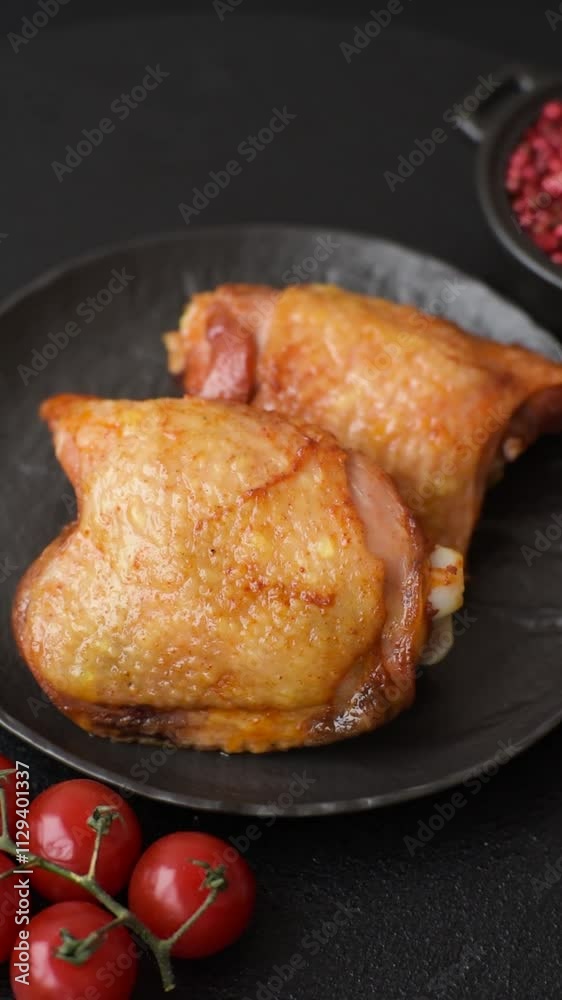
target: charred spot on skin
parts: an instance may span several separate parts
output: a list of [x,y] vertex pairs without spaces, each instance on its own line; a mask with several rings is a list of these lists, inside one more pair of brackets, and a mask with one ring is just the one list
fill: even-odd
[[[122,741],[144,739],[161,743],[168,741],[173,743],[173,719],[164,717],[163,714],[147,706],[119,707],[94,706],[86,710],[67,710],[75,723],[92,732]],[[174,716],[172,711],[169,715]]]

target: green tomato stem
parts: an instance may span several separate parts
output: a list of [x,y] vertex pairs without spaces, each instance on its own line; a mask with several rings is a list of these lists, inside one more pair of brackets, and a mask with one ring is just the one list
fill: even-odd
[[89,879],[93,881],[95,878],[100,849],[103,837],[110,831],[113,822],[117,819],[123,822],[121,815],[116,809],[110,806],[98,806],[94,811],[87,821],[87,825],[95,831],[95,841],[87,874]]
[[85,964],[102,945],[107,938],[108,933],[116,927],[124,924],[126,917],[114,918],[114,920],[89,934],[84,938],[77,938],[64,928],[60,932],[62,943],[55,954],[70,963],[79,966]]
[[219,889],[214,888],[210,890],[208,895],[195,912],[169,937],[163,943],[171,949],[183,935],[203,914],[215,901],[220,891]]

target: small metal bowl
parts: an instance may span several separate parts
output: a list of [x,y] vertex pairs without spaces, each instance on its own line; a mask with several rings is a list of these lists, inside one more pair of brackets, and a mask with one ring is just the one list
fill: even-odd
[[550,99],[562,99],[562,76],[548,75],[523,66],[511,66],[494,75],[500,84],[488,98],[481,102],[472,115],[456,120],[459,126],[466,135],[480,146],[477,159],[477,185],[482,208],[493,231],[506,249],[524,266],[558,289],[562,289],[562,267],[551,262],[546,254],[539,249],[520,227],[505,186],[505,179],[509,157],[519,142],[524,132],[538,117],[542,106]]

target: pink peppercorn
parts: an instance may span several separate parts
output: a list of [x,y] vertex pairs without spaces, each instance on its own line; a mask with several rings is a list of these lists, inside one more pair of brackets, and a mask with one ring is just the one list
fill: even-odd
[[548,120],[559,120],[562,116],[562,102],[558,101],[550,101],[545,104],[542,110],[542,115]]
[[559,197],[562,193],[562,175],[559,173],[551,174],[542,181],[542,188],[554,198]]
[[505,186],[510,196],[513,211],[519,224],[538,247],[549,256],[553,263],[562,264],[562,100],[551,100],[543,106],[537,119],[525,132],[520,142],[510,155],[505,176]]
[[535,235],[535,241],[537,245],[547,253],[556,252],[558,248],[558,240],[554,233],[544,232]]

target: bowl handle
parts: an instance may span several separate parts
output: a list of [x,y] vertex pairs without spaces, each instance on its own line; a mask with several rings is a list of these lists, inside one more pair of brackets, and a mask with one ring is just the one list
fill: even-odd
[[511,64],[490,75],[498,84],[494,90],[480,102],[477,108],[471,113],[457,116],[456,124],[464,134],[474,142],[480,142],[486,134],[488,121],[493,118],[495,111],[516,94],[529,93],[533,91],[547,79],[546,74],[538,72],[529,67],[516,64]]

